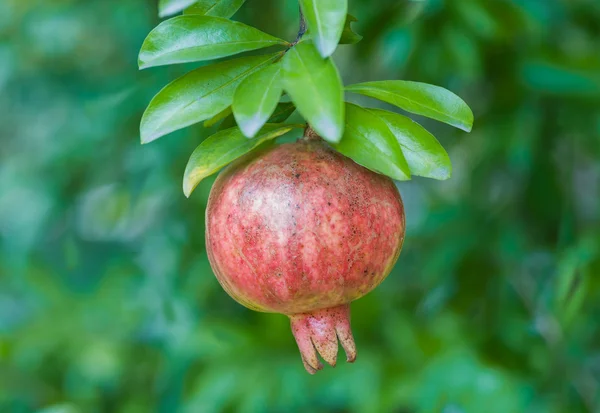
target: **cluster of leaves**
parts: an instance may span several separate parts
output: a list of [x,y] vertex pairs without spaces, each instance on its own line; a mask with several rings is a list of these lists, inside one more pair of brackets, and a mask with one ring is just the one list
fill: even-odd
[[[310,127],[339,152],[368,168],[397,180],[408,180],[414,175],[446,180],[452,172],[449,157],[436,138],[420,125],[404,115],[379,109],[361,107],[344,101],[344,86],[331,56],[339,44],[353,44],[362,38],[352,31],[351,25],[356,19],[347,13],[347,0],[300,0],[301,17],[306,19],[307,33],[302,20],[298,39],[291,43],[239,22],[229,20],[242,5],[245,0],[161,0],[160,16],[184,13],[163,22],[150,33],[144,42],[139,55],[139,68],[218,59],[263,48],[280,47],[279,52],[241,57],[201,67],[188,73],[166,86],[152,99],[141,120],[141,139],[144,144],[174,131],[202,121],[208,127],[220,122],[219,131],[201,143],[192,155],[185,170],[183,188],[188,197],[200,181],[239,157],[296,128]],[[447,89],[423,83],[397,80],[368,82],[346,86],[346,91],[375,98],[412,113],[425,116],[470,132],[474,116],[464,101]],[[284,123],[296,108],[308,124]]]

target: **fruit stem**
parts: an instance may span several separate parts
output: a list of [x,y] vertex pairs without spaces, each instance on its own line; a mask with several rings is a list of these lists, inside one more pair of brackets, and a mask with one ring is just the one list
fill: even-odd
[[307,126],[302,137],[302,138],[299,139],[306,142],[313,141],[317,141],[321,140],[321,138],[313,128],[309,126]]
[[338,353],[338,340],[344,349],[347,357],[347,362],[354,362],[356,358],[356,349],[350,325],[350,305],[346,304],[337,307],[322,309],[300,314],[290,315],[292,331],[299,348],[304,366],[308,373],[313,374],[324,368],[317,355],[318,354],[331,366],[335,367]]

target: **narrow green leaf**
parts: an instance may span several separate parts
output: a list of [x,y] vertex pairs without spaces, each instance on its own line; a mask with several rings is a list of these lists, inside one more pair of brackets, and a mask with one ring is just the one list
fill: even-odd
[[338,44],[356,44],[364,37],[354,32],[351,26],[352,23],[358,21],[353,15],[347,14],[346,19],[340,40]]
[[140,129],[142,143],[148,143],[166,134],[213,117],[231,105],[234,92],[240,82],[247,76],[277,58],[281,54],[273,54],[269,55],[245,57],[226,61],[213,65],[201,67],[175,80],[160,91],[151,101],[142,118]]
[[597,255],[597,246],[593,243],[589,243],[589,239],[585,240],[583,239],[578,244],[566,249],[560,256],[554,277],[552,310],[563,327],[567,327],[581,315],[586,296],[590,293],[590,284],[592,274],[590,271],[590,263]]
[[441,87],[418,82],[394,80],[396,81],[374,81],[347,86],[345,90],[375,98],[399,107],[409,112],[428,117],[449,124],[470,133],[473,123],[473,113],[467,104],[459,97],[453,93]]
[[211,127],[229,116],[232,115],[232,107],[230,106],[225,109],[211,118],[204,121],[203,126],[207,128]]
[[322,57],[328,57],[335,51],[344,29],[347,11],[347,0],[299,0],[299,2],[316,47]]
[[585,301],[585,297],[589,290],[589,275],[586,268],[573,267],[570,273],[566,273],[559,271],[559,277],[557,281],[558,284],[556,301],[556,312],[560,321],[563,325],[567,325],[581,313],[581,308]]
[[245,0],[198,0],[197,3],[184,10],[184,14],[193,14],[213,16],[227,18],[232,17],[238,10],[244,4]]
[[159,17],[164,17],[168,16],[173,15],[180,12],[191,5],[195,3],[196,0],[159,0]]
[[265,67],[257,71],[242,81],[239,85],[234,94],[232,107],[234,116],[237,123],[246,137],[254,137],[266,122],[275,109],[283,91],[281,79],[281,65],[277,63]]
[[272,114],[267,123],[280,123],[286,121],[292,114],[296,110],[295,105],[291,102],[280,102],[275,109]]
[[283,74],[283,85],[285,90],[290,96],[300,113],[320,136],[331,143],[339,142],[343,133],[344,119],[343,85],[336,67],[330,58],[322,59],[311,42],[301,42],[289,50],[282,60]]
[[408,164],[396,139],[385,122],[371,111],[353,104],[346,103],[346,123],[343,138],[339,143],[331,145],[337,150],[344,155],[352,159],[357,163],[376,172],[386,175],[393,179],[400,180],[409,180],[411,175]]
[[274,124],[266,124],[260,131],[255,139],[247,139],[238,127],[230,128],[216,133],[205,140],[194,150],[189,160],[184,174],[183,187],[184,194],[188,197],[200,182],[203,179],[213,174],[226,165],[254,149],[264,142],[278,137],[286,133],[295,128],[302,128],[304,125]]
[[410,169],[411,174],[435,179],[444,180],[450,178],[452,169],[450,160],[448,154],[434,136],[419,124],[407,117],[396,113],[378,109],[367,109],[382,119],[387,125],[399,143]]
[[287,45],[285,41],[272,36],[244,24],[217,17],[189,15],[175,17],[160,24],[146,37],[139,54],[139,69],[163,65],[215,59],[248,51],[276,45]]

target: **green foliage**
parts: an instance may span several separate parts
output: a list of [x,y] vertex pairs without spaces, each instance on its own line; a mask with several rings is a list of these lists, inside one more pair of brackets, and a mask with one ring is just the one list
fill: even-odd
[[272,114],[268,121],[270,123],[278,123],[285,122],[292,114],[296,109],[295,105],[291,102],[280,102],[275,109]]
[[161,90],[151,101],[142,118],[140,129],[142,143],[148,143],[166,134],[213,117],[231,105],[236,87],[244,78],[271,63],[281,55],[274,54],[269,55],[245,57],[226,61],[214,65],[201,67],[185,75],[174,81]]
[[233,16],[245,2],[245,0],[197,0],[194,4],[184,10],[184,14],[194,14],[229,18]]
[[191,193],[202,180],[216,172],[224,166],[246,154],[265,142],[276,138],[286,133],[295,128],[302,127],[302,125],[280,124],[267,124],[256,134],[255,139],[247,139],[238,127],[230,128],[219,132],[204,141],[195,149],[190,158],[185,171],[183,185],[184,193],[188,198]]
[[[287,47],[276,59],[269,58],[269,66],[260,60],[248,61],[240,59],[197,69],[172,83],[157,94],[145,112],[141,124],[141,140],[146,143],[174,131],[201,121],[207,128],[222,120],[220,131],[237,125],[246,137],[253,138],[269,118],[285,92],[311,128],[338,150],[358,163],[397,180],[408,180],[412,174],[439,179],[448,179],[451,168],[448,157],[435,138],[421,127],[396,117],[387,117],[385,121],[367,111],[351,110],[371,128],[371,132],[357,125],[357,119],[346,120],[343,83],[335,63],[330,57],[339,44],[357,44],[363,37],[354,32],[350,24],[358,20],[348,13],[347,0],[299,0],[302,23],[295,43],[290,43],[244,24],[228,20],[244,3],[239,0],[203,0],[191,5],[184,2],[161,3],[161,14],[168,14],[185,9],[184,14],[161,23],[146,38],[139,54],[139,68],[216,59],[276,45]],[[346,90],[376,98],[411,112],[448,123],[469,132],[473,126],[473,113],[462,99],[441,87],[411,81],[379,81],[350,85]],[[401,145],[394,143],[390,127],[384,126],[395,119],[393,131]],[[345,134],[344,127],[349,124],[357,127]],[[417,147],[418,153],[402,154]],[[347,142],[339,142],[345,136]]]
[[348,5],[348,0],[299,0],[300,6],[303,12],[315,46],[319,53],[324,58],[330,57],[336,49],[344,30]]
[[250,75],[240,83],[234,95],[232,109],[237,123],[245,136],[250,138],[254,137],[261,127],[265,124],[276,108],[280,99],[283,89],[281,74],[281,65],[277,63],[268,66]]
[[409,112],[429,117],[449,124],[469,132],[473,124],[473,113],[464,101],[451,92],[440,87],[417,82],[403,81],[382,81],[378,82],[368,82],[348,86],[345,90],[373,97],[396,106]]
[[[276,107],[272,114],[267,121],[267,123],[282,123],[286,121],[294,112],[296,108],[294,104],[290,102],[279,102]],[[220,124],[217,129],[219,131],[227,129],[237,125],[233,113],[232,113],[224,118]],[[230,112],[230,109],[225,110]]]
[[244,24],[217,17],[190,15],[176,17],[163,22],[149,34],[142,46],[139,56],[139,65],[141,69],[156,66],[215,59],[275,45],[286,45],[285,41],[269,35]]
[[186,8],[196,3],[196,0],[159,0],[159,16],[164,17],[172,15],[180,12]]
[[409,118],[399,114],[379,109],[370,109],[368,110],[383,120],[398,142],[406,159],[410,172],[415,175],[436,179],[444,180],[450,178],[451,174],[451,163],[448,155],[436,138],[420,125]]
[[[167,66],[138,72],[135,57],[145,37],[157,23],[155,1],[139,0],[31,1],[1,0],[0,9],[0,412],[12,413],[257,412],[440,413],[591,413],[600,410],[598,351],[600,308],[600,95],[599,85],[600,3],[595,0],[508,0],[350,1],[348,10],[360,20],[352,25],[365,37],[354,46],[339,46],[333,58],[346,85],[372,80],[405,79],[437,84],[455,92],[471,105],[477,119],[471,135],[424,117],[409,115],[438,138],[453,160],[452,179],[442,182],[417,177],[397,184],[406,206],[407,235],[397,266],[379,288],[352,304],[352,325],[358,349],[357,361],[309,376],[303,368],[287,317],[248,311],[227,297],[211,272],[204,246],[204,212],[213,178],[203,180],[188,200],[181,192],[182,173],[193,149],[234,117],[205,129],[200,122],[148,145],[139,146],[139,117],[155,92],[174,79],[209,62]],[[295,39],[298,19],[296,1],[255,0],[246,2],[234,19],[286,40]],[[346,101],[399,113],[393,105],[348,92]],[[296,129],[275,141],[292,141],[302,133]],[[280,102],[273,116],[286,108],[286,117],[294,104]],[[292,113],[288,124],[305,123],[300,113]],[[410,152],[403,151],[410,168]]]
[[217,124],[218,124],[228,118],[233,116],[233,114],[231,106],[225,109],[212,117],[212,118],[208,119],[203,122],[203,126],[206,128],[209,128]]
[[332,146],[341,153],[351,158],[364,167],[391,177],[397,180],[410,180],[410,172],[408,164],[396,139],[385,122],[378,116],[369,110],[347,102],[346,107],[346,121],[343,139]]
[[284,89],[291,97],[298,110],[316,132],[324,139],[330,142],[336,143],[342,138],[344,117],[343,90],[343,85],[336,67],[331,59],[322,59],[311,42],[302,42],[287,52],[282,61],[283,69],[283,81]]
[[340,44],[355,44],[362,40],[362,36],[354,32],[351,26],[353,22],[357,22],[359,20],[349,14],[346,17],[345,25],[344,26],[341,37],[339,41]]

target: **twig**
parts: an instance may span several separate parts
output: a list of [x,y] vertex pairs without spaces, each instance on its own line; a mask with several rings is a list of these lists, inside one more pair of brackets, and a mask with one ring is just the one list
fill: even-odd
[[297,36],[295,40],[291,45],[290,47],[298,43],[306,32],[307,28],[306,21],[301,6],[299,6],[299,28]]

